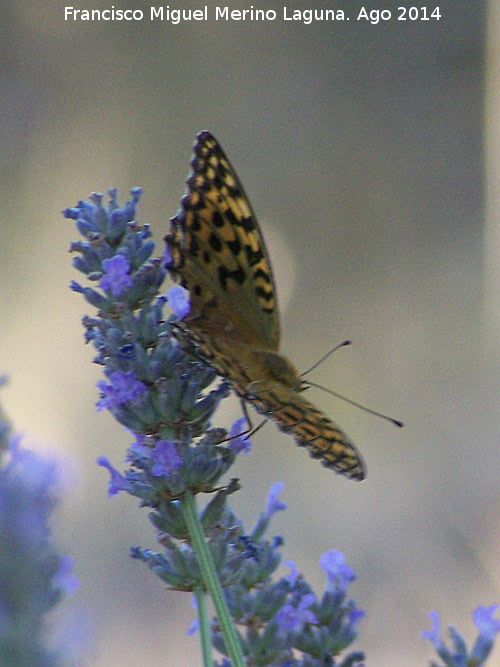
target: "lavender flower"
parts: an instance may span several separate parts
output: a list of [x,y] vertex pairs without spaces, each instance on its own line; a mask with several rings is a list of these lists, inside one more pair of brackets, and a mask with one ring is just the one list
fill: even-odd
[[102,289],[106,291],[111,291],[114,296],[118,296],[122,294],[125,289],[132,286],[133,282],[129,275],[130,267],[130,262],[122,255],[118,254],[113,257],[103,260],[102,265],[104,272],[99,284]]
[[0,457],[0,664],[15,667],[26,667],[33,665],[44,667],[69,666],[73,662],[69,649],[50,649],[46,629],[46,618],[65,595],[70,594],[78,587],[78,581],[72,572],[73,560],[68,556],[60,555],[53,544],[50,526],[52,515],[58,503],[58,490],[59,478],[55,461],[44,458],[21,446],[20,436],[11,436],[9,424],[0,412],[0,430],[3,434],[4,444]]
[[446,667],[480,667],[484,665],[493,647],[494,640],[500,629],[500,619],[493,618],[494,613],[498,610],[499,605],[495,604],[488,607],[480,606],[475,609],[472,616],[475,624],[480,632],[471,651],[468,650],[465,640],[454,626],[447,627],[452,641],[452,650],[448,648],[441,637],[439,613],[431,610],[428,615],[431,619],[431,629],[422,632],[421,636],[429,640]]
[[129,491],[132,489],[132,485],[127,480],[119,471],[115,469],[106,457],[102,456],[97,459],[97,463],[108,470],[110,474],[110,478],[108,486],[108,495],[111,496],[115,495],[121,491]]
[[292,630],[299,633],[302,632],[304,625],[308,623],[318,624],[318,620],[314,613],[309,608],[312,604],[316,602],[316,596],[311,593],[307,593],[299,601],[297,606],[288,603],[283,605],[275,617],[277,623],[282,630]]
[[105,408],[111,409],[121,405],[130,401],[133,402],[143,392],[147,390],[146,384],[136,379],[134,370],[125,373],[117,370],[112,373],[108,383],[103,380],[98,382],[97,386],[101,391],[102,397],[96,404],[99,411]]
[[351,582],[355,579],[355,574],[351,567],[345,564],[345,557],[343,553],[334,549],[320,556],[320,565],[327,576],[327,583],[326,590],[333,591],[339,590],[346,591]]
[[266,503],[266,507],[264,513],[266,518],[270,518],[273,514],[279,511],[286,509],[287,505],[277,497],[281,493],[285,485],[281,482],[275,482],[272,486],[268,495]]
[[[218,599],[217,586],[209,588],[218,614],[211,627],[212,642],[222,655],[220,665],[243,665],[242,660],[263,665],[324,665],[345,650],[356,636],[355,625],[361,615],[356,615],[354,602],[346,597],[351,571],[338,556],[334,579],[337,583],[334,594],[328,590],[319,600],[294,565],[290,575],[276,578],[284,538],[276,536],[269,539],[264,536],[275,513],[287,507],[278,497],[284,487],[280,481],[272,485],[266,504],[253,529],[249,533],[227,503],[230,496],[239,490],[237,479],[221,485],[221,479],[241,452],[250,451],[245,418],[236,421],[229,432],[210,427],[211,416],[230,389],[224,380],[214,387],[215,372],[188,348],[175,323],[190,313],[189,294],[177,285],[165,295],[158,294],[169,257],[152,259],[153,246],[148,227],[137,224],[136,207],[142,191],[133,189],[131,201],[119,208],[116,189],[109,191],[110,201],[106,210],[102,204],[102,195],[95,194],[64,213],[73,220],[85,239],[70,246],[75,253],[74,266],[92,281],[98,281],[102,291],[73,282],[72,289],[82,294],[90,304],[99,308],[98,316],[84,317],[85,339],[98,350],[94,361],[103,366],[106,379],[97,383],[101,394],[97,409],[107,409],[134,435],[126,456],[128,467],[122,474],[103,456],[97,461],[110,472],[109,495],[124,491],[140,499],[141,505],[151,508],[149,516],[163,550],[157,552],[134,546],[131,556],[144,562],[169,588],[198,594],[207,588],[207,576],[217,575],[223,600]],[[204,492],[212,493],[201,512],[193,511],[192,497]],[[359,652],[345,658],[352,667],[363,659]],[[238,636],[228,626],[229,614],[239,630]],[[170,317],[162,312],[166,304],[174,311]],[[208,630],[203,624],[200,628],[202,635]],[[205,655],[205,665],[214,661]]]
[[493,604],[488,607],[480,606],[475,609],[473,613],[473,620],[479,631],[478,637],[471,652],[471,660],[481,665],[486,660],[492,649],[495,637],[500,630],[500,619],[493,618],[493,616],[499,608],[499,604]]
[[248,425],[246,417],[242,416],[234,421],[230,429],[228,437],[228,441],[232,450],[236,453],[242,452],[248,454],[252,447],[252,443],[248,436]]
[[154,476],[159,477],[163,475],[168,476],[172,474],[175,470],[183,465],[183,460],[178,454],[175,442],[166,440],[159,440],[156,444],[152,452],[152,456],[155,462],[151,469],[151,472]]
[[178,318],[183,319],[190,311],[190,304],[189,293],[179,285],[173,285],[168,291],[166,295],[167,301],[168,304]]

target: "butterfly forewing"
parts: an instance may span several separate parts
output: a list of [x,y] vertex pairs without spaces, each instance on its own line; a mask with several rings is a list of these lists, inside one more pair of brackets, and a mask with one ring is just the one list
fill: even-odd
[[[192,171],[187,181],[187,192],[181,201],[181,210],[172,220],[172,231],[168,239],[174,261],[173,271],[177,271],[190,294],[194,312],[203,311],[207,302],[226,311],[226,317],[232,318],[235,325],[249,337],[261,341],[264,348],[277,350],[279,345],[279,320],[272,271],[263,239],[256,218],[235,172],[216,140],[209,132],[202,132],[198,136],[191,165]],[[182,264],[189,265],[182,270]]]
[[229,161],[214,137],[208,132],[201,132],[197,138],[185,195],[181,201],[181,209],[171,221],[171,230],[166,239],[171,259],[167,266],[171,276],[190,292],[191,312],[178,325],[177,336],[195,345],[199,354],[230,382],[240,397],[254,405],[259,413],[275,421],[280,429],[293,436],[298,445],[305,447],[326,466],[352,479],[364,479],[364,466],[356,448],[334,422],[300,395],[301,381],[296,371],[287,359],[278,354],[279,342],[279,321],[275,288],[270,261],[257,220],[236,174]]

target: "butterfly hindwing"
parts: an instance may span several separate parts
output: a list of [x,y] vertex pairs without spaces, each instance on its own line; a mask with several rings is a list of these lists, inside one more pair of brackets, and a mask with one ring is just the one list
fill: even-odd
[[282,431],[292,436],[298,445],[306,447],[312,457],[320,459],[323,465],[352,479],[361,480],[365,477],[363,460],[356,448],[344,432],[320,410],[308,401],[299,393],[293,389],[282,384],[256,381],[248,387],[247,399],[251,402],[259,413],[273,420]]

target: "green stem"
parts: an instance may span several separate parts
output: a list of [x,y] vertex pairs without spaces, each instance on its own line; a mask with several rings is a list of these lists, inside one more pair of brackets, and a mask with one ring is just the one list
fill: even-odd
[[196,596],[201,642],[204,667],[213,667],[212,648],[210,634],[210,622],[207,605],[206,594],[201,586],[194,590]]
[[201,572],[206,587],[212,598],[220,627],[224,638],[227,651],[231,659],[233,667],[245,667],[245,662],[239,638],[232,621],[216,570],[214,560],[206,542],[197,509],[195,497],[188,490],[181,499],[181,505],[193,548],[197,554]]

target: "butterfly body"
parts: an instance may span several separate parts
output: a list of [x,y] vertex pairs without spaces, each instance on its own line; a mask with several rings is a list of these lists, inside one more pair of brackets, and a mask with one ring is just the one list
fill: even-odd
[[172,277],[190,292],[191,312],[178,323],[176,336],[196,346],[197,353],[216,369],[219,374],[228,379],[238,395],[252,404],[260,414],[275,421],[281,430],[292,435],[300,446],[306,446],[312,456],[321,459],[323,464],[350,478],[359,480],[365,478],[361,457],[346,435],[336,425],[300,393],[305,387],[296,369],[288,359],[279,353],[280,330],[275,287],[268,253],[256,218],[235,172],[215,138],[207,131],[197,136],[186,195],[182,198],[180,211],[171,221],[171,232],[166,237],[170,258],[167,267]]

